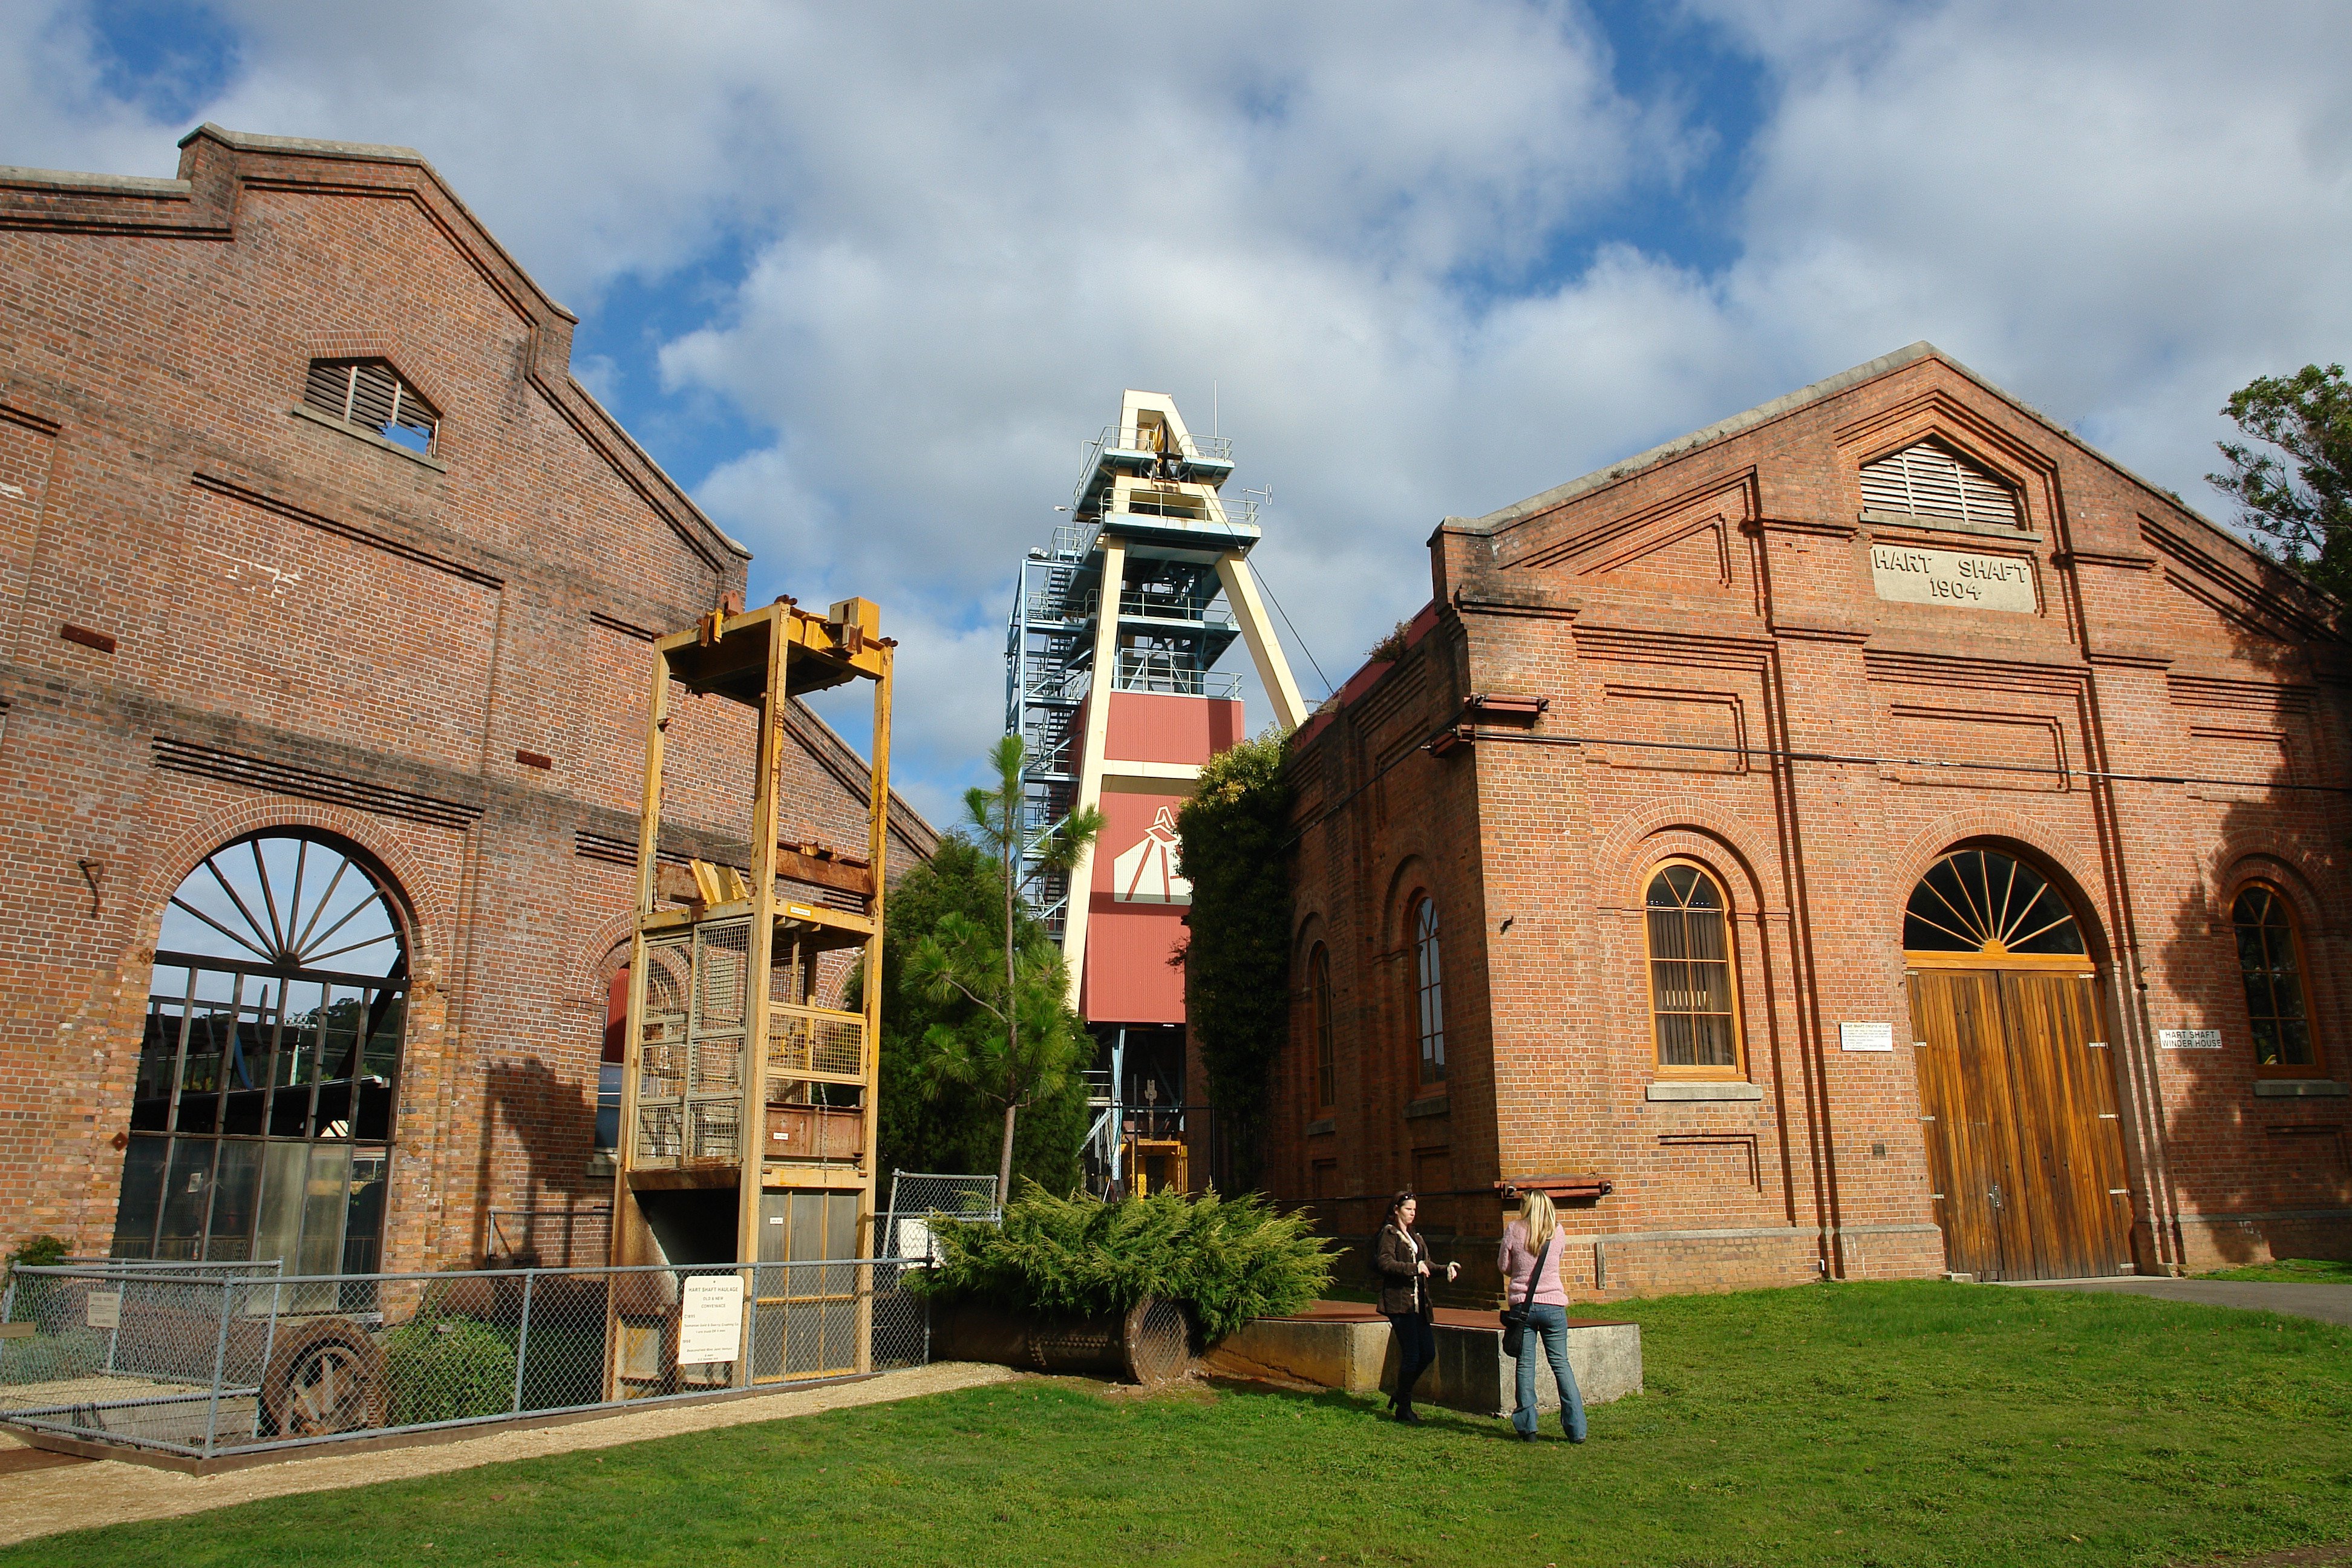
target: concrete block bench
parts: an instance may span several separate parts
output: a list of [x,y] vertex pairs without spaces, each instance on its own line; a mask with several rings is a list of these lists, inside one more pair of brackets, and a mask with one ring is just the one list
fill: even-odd
[[[1297,1317],[1255,1319],[1222,1343],[1209,1359],[1210,1371],[1244,1376],[1264,1373],[1365,1394],[1392,1386],[1399,1358],[1388,1321],[1367,1304],[1319,1301]],[[1416,1401],[1481,1415],[1507,1415],[1515,1405],[1516,1363],[1501,1349],[1501,1331],[1494,1313],[1440,1309],[1434,1322],[1437,1360],[1420,1380]],[[1570,1319],[1568,1353],[1587,1408],[1642,1391],[1643,1380],[1639,1326],[1623,1321]],[[1538,1361],[1538,1410],[1557,1410],[1558,1392],[1539,1344],[1529,1342]]]

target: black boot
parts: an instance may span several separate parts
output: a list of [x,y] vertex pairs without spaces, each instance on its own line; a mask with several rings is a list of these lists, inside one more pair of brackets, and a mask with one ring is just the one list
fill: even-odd
[[1422,1424],[1422,1419],[1417,1414],[1409,1401],[1395,1402],[1394,1418],[1401,1423],[1415,1425]]

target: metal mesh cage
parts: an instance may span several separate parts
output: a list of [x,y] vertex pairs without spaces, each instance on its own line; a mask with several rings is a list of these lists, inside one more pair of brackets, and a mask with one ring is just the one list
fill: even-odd
[[691,1157],[698,1159],[722,1159],[732,1161],[740,1158],[740,1107],[734,1100],[698,1100],[691,1105],[690,1129],[692,1137]]
[[768,1055],[771,1073],[860,1078],[864,1069],[865,1022],[859,1015],[779,1004],[771,1005]]
[[640,1159],[677,1159],[684,1154],[683,1137],[684,1117],[682,1105],[671,1104],[641,1104],[638,1109],[638,1152]]
[[740,1037],[698,1039],[694,1047],[694,1092],[698,1095],[730,1093],[739,1087],[738,1070],[742,1055]]
[[745,999],[750,928],[748,920],[707,922],[697,927],[694,1026],[697,1036],[742,1028],[745,1017]]

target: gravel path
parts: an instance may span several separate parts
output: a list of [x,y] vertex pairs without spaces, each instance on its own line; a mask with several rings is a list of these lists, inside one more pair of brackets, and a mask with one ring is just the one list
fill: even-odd
[[[394,1449],[306,1458],[199,1477],[120,1461],[98,1461],[11,1472],[0,1467],[0,1545],[76,1529],[195,1512],[261,1499],[451,1471],[487,1464],[625,1445],[664,1436],[916,1397],[1003,1381],[1024,1375],[1001,1366],[948,1363],[887,1373],[866,1381],[710,1404],[652,1409],[559,1426]],[[21,1448],[16,1439],[0,1433],[0,1447]]]

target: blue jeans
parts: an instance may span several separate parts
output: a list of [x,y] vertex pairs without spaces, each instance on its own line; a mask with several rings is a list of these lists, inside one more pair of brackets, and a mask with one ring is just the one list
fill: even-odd
[[1587,1417],[1567,1352],[1567,1309],[1559,1305],[1537,1303],[1528,1308],[1528,1321],[1517,1363],[1517,1405],[1511,1419],[1517,1430],[1529,1435],[1538,1430],[1536,1351],[1538,1339],[1550,1365],[1558,1386],[1564,1428],[1570,1440],[1581,1443],[1587,1436]]

